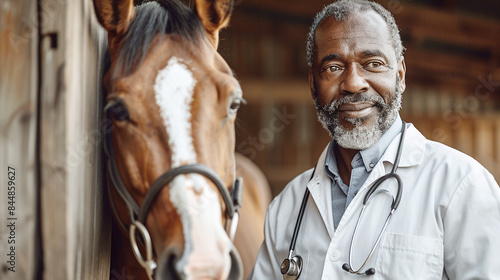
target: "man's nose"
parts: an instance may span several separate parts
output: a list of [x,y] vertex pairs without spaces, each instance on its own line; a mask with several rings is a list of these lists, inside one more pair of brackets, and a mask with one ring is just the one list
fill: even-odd
[[359,69],[359,65],[349,65],[343,74],[344,78],[341,83],[340,88],[342,92],[351,93],[358,93],[367,91],[369,87],[368,83],[363,75],[363,69]]

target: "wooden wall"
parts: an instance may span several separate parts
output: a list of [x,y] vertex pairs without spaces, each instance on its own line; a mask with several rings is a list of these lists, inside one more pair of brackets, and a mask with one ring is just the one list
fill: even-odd
[[[322,149],[329,140],[329,136],[316,121],[315,111],[308,85],[305,52],[306,37],[314,14],[331,1],[315,0],[305,2],[298,0],[246,0],[237,2],[230,26],[221,33],[220,52],[233,69],[241,83],[245,97],[249,102],[238,113],[237,150],[253,159],[265,171],[275,195],[297,174],[313,166]],[[400,28],[404,44],[408,49],[405,54],[407,69],[407,89],[404,95],[403,118],[420,126],[426,137],[444,142],[471,155],[483,164],[500,180],[500,158],[498,154],[498,130],[488,123],[497,123],[500,113],[500,18],[486,18],[455,11],[451,8],[436,8],[423,1],[392,0],[378,1],[393,13]],[[290,116],[279,127],[274,123],[278,112],[285,110]],[[446,1],[454,4],[458,7],[461,1]]]
[[[0,217],[4,225],[7,221],[7,191],[5,187],[8,166],[17,167],[16,214],[18,226],[16,230],[16,272],[9,272],[4,261],[0,262],[0,279],[109,279],[110,235],[110,217],[104,203],[102,173],[103,169],[101,152],[102,134],[100,76],[103,46],[106,42],[104,32],[98,25],[93,12],[92,1],[60,0],[40,0],[36,1],[3,1],[0,5],[0,96],[1,154],[0,159],[2,188],[0,192]],[[0,229],[0,253],[7,252],[7,238],[10,234],[3,225]]]

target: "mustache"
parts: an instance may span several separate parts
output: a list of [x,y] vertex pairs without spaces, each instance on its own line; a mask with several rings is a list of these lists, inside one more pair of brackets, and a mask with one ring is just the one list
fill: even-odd
[[358,93],[354,94],[349,94],[342,97],[338,99],[334,100],[329,104],[320,107],[318,101],[316,105],[318,109],[327,110],[325,111],[333,112],[337,110],[339,106],[344,105],[342,104],[361,102],[374,103],[376,107],[383,108],[387,106],[384,99],[378,95],[373,95],[366,93]]

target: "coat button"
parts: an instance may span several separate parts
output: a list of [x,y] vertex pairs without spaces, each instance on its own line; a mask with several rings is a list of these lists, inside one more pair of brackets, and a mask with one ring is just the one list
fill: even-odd
[[330,260],[334,262],[338,261],[340,258],[340,252],[337,250],[336,249],[332,249],[330,252],[329,257]]

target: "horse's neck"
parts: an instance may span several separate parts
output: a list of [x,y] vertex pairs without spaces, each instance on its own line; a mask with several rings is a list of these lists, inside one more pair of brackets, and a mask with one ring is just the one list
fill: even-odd
[[135,258],[130,243],[128,236],[125,236],[113,220],[112,241],[112,245],[111,270],[110,279],[132,279],[137,280],[148,279],[147,275],[144,270],[139,264]]

